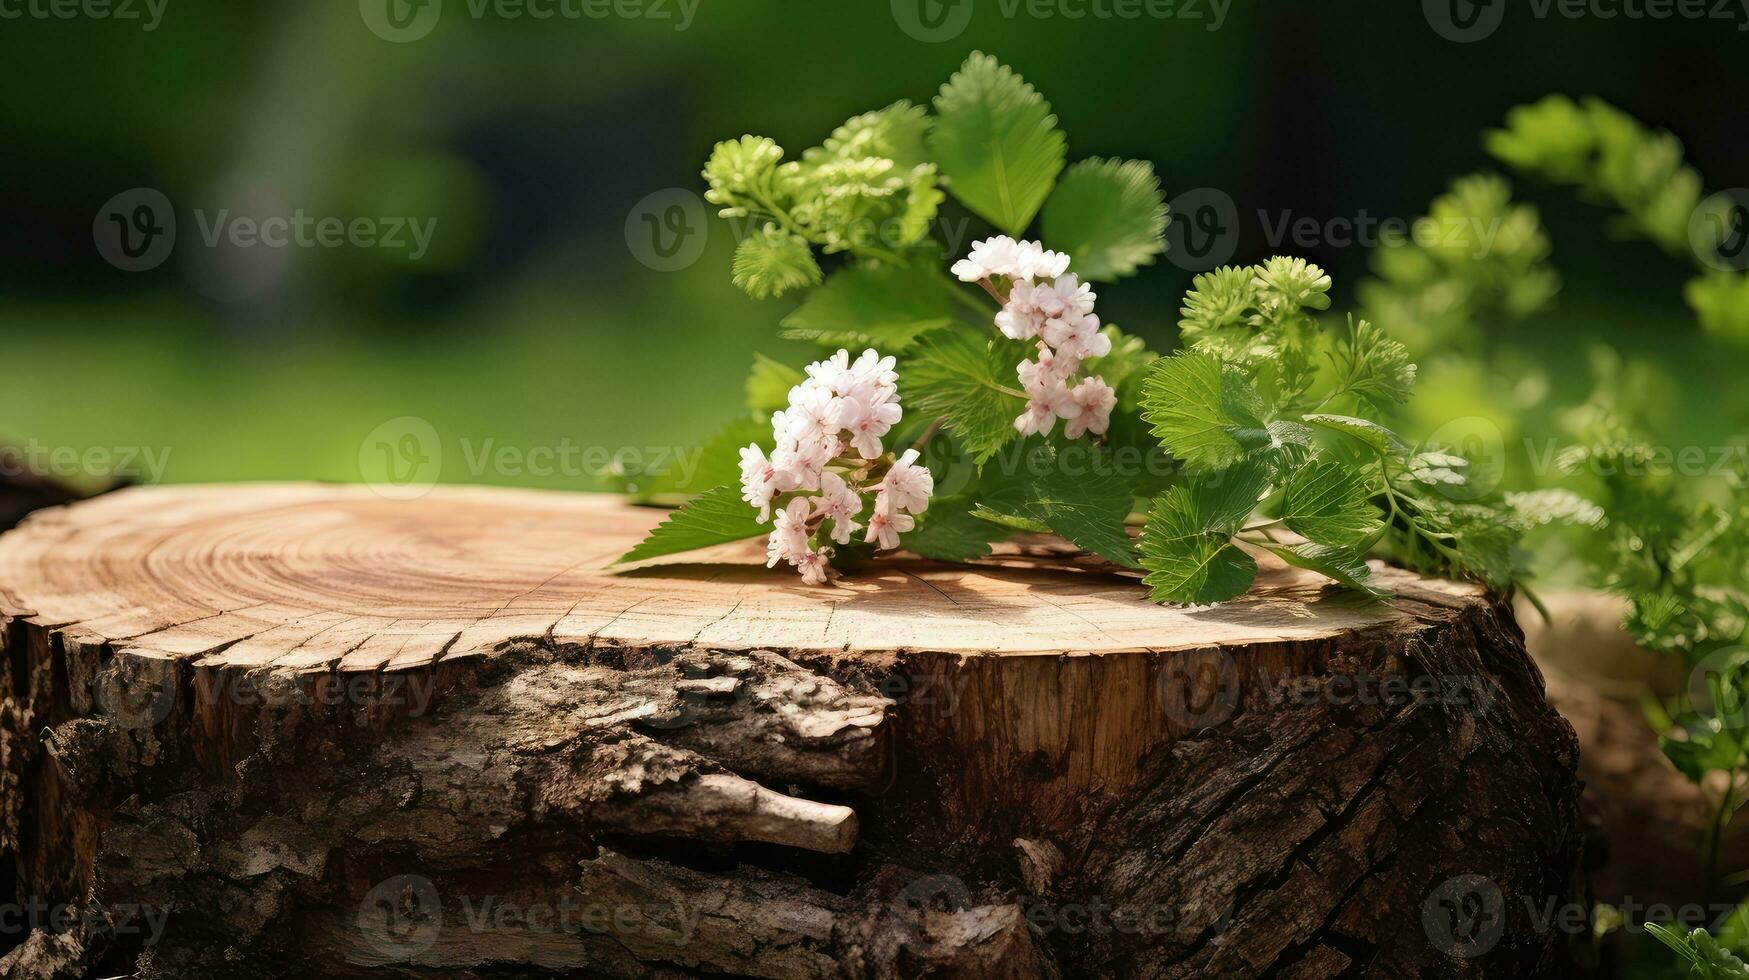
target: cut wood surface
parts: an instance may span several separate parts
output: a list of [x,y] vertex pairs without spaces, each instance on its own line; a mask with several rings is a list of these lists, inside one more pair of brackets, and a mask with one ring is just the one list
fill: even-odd
[[[762,540],[648,561],[629,575],[611,565],[658,521],[663,512],[625,506],[606,496],[499,489],[445,489],[411,501],[386,500],[363,487],[288,485],[130,490],[39,516],[0,546],[0,598],[6,611],[141,656],[194,659],[199,665],[367,671],[491,653],[512,638],[540,638],[555,644],[695,645],[727,650],[855,651],[864,656],[912,650],[969,655],[1151,652],[1326,638],[1404,618],[1394,608],[1325,597],[1327,579],[1271,562],[1251,595],[1215,609],[1191,610],[1153,605],[1133,578],[1090,572],[1049,549],[1007,554],[979,569],[918,561],[881,563],[829,590],[765,570]],[[1479,596],[1478,588],[1441,583],[1438,600]],[[1384,585],[1427,595],[1409,575],[1386,573]]]
[[[1377,569],[1396,599],[1372,604],[1268,558],[1248,595],[1216,608],[1152,605],[1135,575],[1043,539],[1020,539],[971,567],[894,555],[825,589],[764,567],[762,541],[743,542],[626,567],[612,564],[664,515],[594,495],[446,487],[414,500],[387,500],[362,487],[300,485],[138,488],[39,514],[0,538],[0,613],[10,669],[0,679],[0,843],[9,890],[90,908],[157,907],[175,912],[161,938],[94,928],[75,937],[36,935],[1,964],[76,960],[157,975],[217,975],[239,961],[270,970],[463,976],[477,969],[571,969],[590,975],[921,976],[1562,975],[1585,955],[1577,937],[1535,927],[1525,909],[1581,899],[1572,731],[1549,709],[1508,607],[1476,587]],[[702,928],[474,929],[465,914],[483,894],[528,904],[559,894],[704,915]],[[1495,933],[1465,938],[1476,923],[1447,883],[1481,877],[1500,896]],[[1150,928],[1069,928],[1092,904],[1148,919]],[[401,930],[409,896],[427,915]]]

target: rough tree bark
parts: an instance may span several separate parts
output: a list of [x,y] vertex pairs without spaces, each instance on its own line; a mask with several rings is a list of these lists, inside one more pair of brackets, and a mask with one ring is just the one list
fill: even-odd
[[39,514],[0,539],[0,610],[8,669],[0,675],[0,882],[32,913],[0,970],[5,976],[482,975],[857,977],[1568,976],[1585,962],[1585,936],[1545,922],[1543,910],[1583,901],[1573,731],[1551,711],[1509,609],[1474,587],[1378,570],[1398,598],[1368,605],[1309,574],[1268,562],[1249,595],[1214,609],[1154,607],[1131,575],[1028,539],[971,568],[898,557],[822,590],[765,569],[757,541],[618,570],[608,565],[662,515],[593,496],[448,488],[415,500],[382,500],[363,488],[288,486],[135,489]]

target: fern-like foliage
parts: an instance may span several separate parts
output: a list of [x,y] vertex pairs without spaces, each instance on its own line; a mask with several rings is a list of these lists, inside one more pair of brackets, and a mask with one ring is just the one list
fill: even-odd
[[1485,145],[1496,157],[1522,172],[1577,189],[1582,197],[1618,212],[1612,224],[1619,234],[1649,239],[1672,256],[1695,263],[1704,273],[1690,284],[1684,294],[1707,333],[1737,344],[1749,344],[1749,273],[1727,253],[1742,252],[1742,236],[1749,235],[1749,202],[1721,194],[1703,201],[1704,182],[1697,170],[1685,162],[1682,143],[1672,134],[1650,128],[1623,111],[1595,98],[1577,102],[1564,96],[1554,95],[1508,112],[1505,127],[1485,134]]

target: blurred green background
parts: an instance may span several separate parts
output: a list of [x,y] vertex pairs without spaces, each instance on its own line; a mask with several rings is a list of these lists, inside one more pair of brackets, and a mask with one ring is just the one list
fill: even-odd
[[[1243,262],[1271,252],[1259,217],[1417,217],[1457,174],[1496,170],[1479,139],[1510,107],[1552,92],[1598,95],[1680,137],[1711,190],[1748,184],[1749,21],[1569,19],[1515,4],[1491,38],[1463,45],[1440,36],[1418,3],[1232,4],[1221,17],[1203,0],[1166,19],[1040,18],[998,0],[972,0],[970,23],[952,39],[927,44],[902,31],[903,3],[705,1],[689,13],[675,0],[645,0],[637,17],[540,18],[449,0],[428,35],[400,44],[377,35],[357,2],[261,4],[166,0],[159,22],[25,17],[0,21],[6,153],[1,154],[0,443],[84,453],[68,477],[99,480],[86,450],[151,448],[167,465],[135,476],[172,482],[277,478],[372,479],[367,459],[389,419],[425,419],[442,449],[437,476],[453,481],[589,488],[587,447],[638,452],[696,445],[739,410],[742,380],[755,349],[797,361],[806,348],[776,340],[776,323],[795,300],[751,302],[729,284],[730,226],[713,218],[699,227],[704,253],[684,268],[664,272],[638,260],[641,201],[663,189],[701,190],[697,172],[715,140],[756,131],[799,153],[849,115],[903,98],[924,102],[973,48],[1008,61],[1051,101],[1070,140],[1070,156],[1115,155],[1153,160],[1167,192],[1218,187],[1237,202]],[[1610,241],[1600,213],[1559,190],[1514,184],[1548,224],[1565,286],[1554,312],[1514,329],[1513,340],[1565,398],[1587,392],[1586,349],[1599,338],[1681,380],[1664,396],[1674,440],[1721,441],[1749,414],[1740,354],[1703,340],[1679,295],[1689,271],[1647,243]],[[430,248],[207,246],[200,225],[218,215],[287,215],[298,209],[313,217],[434,219]],[[118,270],[94,246],[94,221],[118,192],[155,187],[174,204],[179,234],[168,260],[144,272]],[[1193,273],[1166,261],[1101,295],[1101,312],[1164,351],[1174,345],[1177,302]],[[1335,275],[1340,311],[1369,266],[1368,249],[1322,242],[1304,252]],[[578,450],[547,465],[501,465],[481,456],[499,448]]]

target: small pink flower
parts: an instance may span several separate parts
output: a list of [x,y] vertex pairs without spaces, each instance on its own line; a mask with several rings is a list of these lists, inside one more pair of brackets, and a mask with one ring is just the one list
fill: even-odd
[[1102,434],[1107,430],[1111,413],[1117,402],[1116,394],[1098,375],[1082,381],[1068,393],[1068,398],[1061,411],[1065,420],[1064,435],[1071,439],[1078,438],[1087,432]]
[[922,513],[926,510],[934,488],[933,475],[927,467],[915,465],[920,453],[915,449],[909,449],[899,459],[895,460],[882,482],[880,490],[893,511],[913,514]]
[[900,547],[899,534],[913,530],[915,526],[914,518],[907,514],[891,511],[884,493],[877,496],[876,508],[869,522],[865,543],[875,543],[880,550],[891,550]]
[[805,585],[826,585],[830,579],[830,568],[825,555],[819,552],[809,551],[792,560],[792,564],[801,575]]
[[821,479],[821,495],[815,499],[814,516],[833,521],[832,539],[843,546],[849,544],[852,534],[861,529],[862,525],[853,519],[862,512],[863,500],[837,473],[825,472]]
[[803,497],[795,497],[777,514],[775,530],[768,536],[768,567],[773,567],[780,561],[794,562],[797,557],[809,552],[807,521],[811,510],[809,500]]

